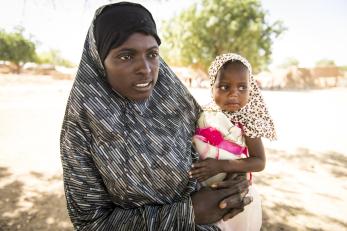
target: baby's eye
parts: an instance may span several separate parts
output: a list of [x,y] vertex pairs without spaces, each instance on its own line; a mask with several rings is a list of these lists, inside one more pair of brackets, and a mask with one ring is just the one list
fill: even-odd
[[243,85],[241,86],[239,86],[239,90],[242,91],[243,91],[247,90],[247,86]]
[[224,86],[220,86],[219,88],[224,91],[228,89],[228,86],[222,85]]

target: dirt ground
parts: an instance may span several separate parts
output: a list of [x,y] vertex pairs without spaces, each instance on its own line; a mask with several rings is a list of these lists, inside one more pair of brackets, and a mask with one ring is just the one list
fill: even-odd
[[[317,91],[263,92],[278,129],[279,140],[274,142],[265,141],[267,156],[267,165],[265,171],[254,174],[256,186],[262,196],[263,210],[263,230],[347,230],[347,141],[345,133],[347,126],[345,122],[347,115],[347,89],[334,89]],[[67,80],[55,80],[46,76],[0,76],[0,230],[33,230],[37,231],[50,230],[73,230],[67,214],[62,181],[62,172],[59,154],[59,134],[66,101],[72,82]],[[209,100],[209,91],[205,89],[192,89],[193,94],[202,105]]]

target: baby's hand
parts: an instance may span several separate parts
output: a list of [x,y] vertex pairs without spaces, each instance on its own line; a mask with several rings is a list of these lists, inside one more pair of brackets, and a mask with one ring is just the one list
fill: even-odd
[[189,177],[192,178],[194,177],[195,178],[200,182],[208,179],[208,178],[213,176],[219,173],[223,172],[223,160],[218,160],[209,158],[204,160],[203,160],[193,164],[192,167],[191,171],[189,171]]

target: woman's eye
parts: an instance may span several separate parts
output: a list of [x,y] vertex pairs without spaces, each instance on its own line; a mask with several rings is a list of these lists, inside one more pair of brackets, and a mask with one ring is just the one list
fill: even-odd
[[159,56],[159,53],[157,52],[151,52],[149,55],[150,58],[155,58]]
[[119,56],[120,59],[125,61],[126,60],[130,60],[131,59],[131,55],[127,54],[128,55],[123,55]]

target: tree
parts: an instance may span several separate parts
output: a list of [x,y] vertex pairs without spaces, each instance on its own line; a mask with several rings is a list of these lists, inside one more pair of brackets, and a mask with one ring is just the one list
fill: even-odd
[[61,55],[60,51],[56,49],[52,49],[47,52],[44,52],[37,55],[37,59],[36,61],[41,64],[50,64],[68,67],[71,67],[76,66],[73,63],[68,60],[63,58]]
[[322,59],[318,61],[317,61],[315,66],[318,67],[331,67],[331,66],[335,67],[336,65],[334,60],[326,59]]
[[294,67],[292,66],[297,67],[299,66],[299,62],[296,58],[290,57],[291,58],[287,58],[280,66],[280,67],[285,68]]
[[266,13],[262,8],[259,0],[203,0],[194,4],[177,16],[163,23],[163,42],[162,54],[169,62],[192,66],[206,71],[208,67],[215,57],[223,53],[230,52],[238,53],[246,57],[252,65],[254,70],[258,71],[263,68],[269,63],[271,55],[271,47],[273,39],[278,36],[285,30],[280,21],[276,21],[270,25],[265,19]]
[[16,73],[20,73],[21,68],[25,63],[30,61],[34,61],[36,56],[35,48],[35,44],[31,41],[23,36],[23,30],[19,30],[15,32],[9,33],[5,32],[4,30],[0,30],[0,60],[9,61],[16,65]]

